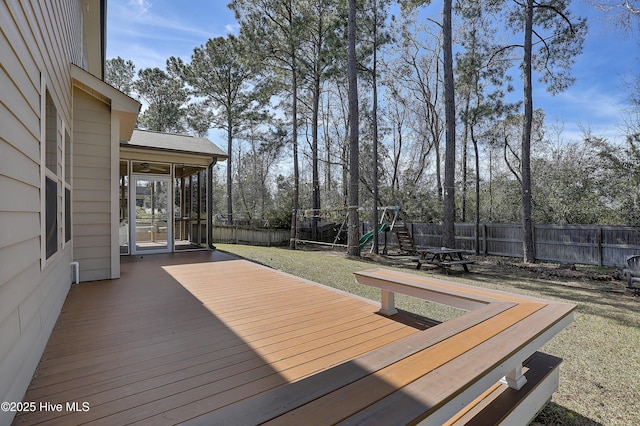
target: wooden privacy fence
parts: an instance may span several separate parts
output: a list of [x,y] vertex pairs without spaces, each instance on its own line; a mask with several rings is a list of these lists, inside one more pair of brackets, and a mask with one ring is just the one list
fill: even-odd
[[213,243],[242,244],[247,244],[267,246],[276,245],[288,244],[290,237],[290,230],[286,229],[266,229],[235,226],[213,225]]
[[[640,254],[640,228],[578,225],[534,225],[535,260],[550,261],[565,263],[575,263],[605,266],[624,266],[627,256]],[[479,253],[486,255],[517,257],[523,257],[523,239],[522,226],[518,224],[480,224]],[[436,224],[415,223],[410,226],[416,247],[441,247],[442,225]],[[459,223],[455,225],[456,248],[476,252],[476,225],[472,223]]]
[[[625,266],[627,256],[640,254],[640,228],[580,225],[534,225],[535,260],[607,266]],[[486,255],[521,258],[523,254],[522,227],[518,224],[492,224],[480,224],[479,253]],[[290,236],[290,229],[265,229],[236,226],[214,225],[213,230],[213,243],[250,244],[267,246],[288,244]],[[408,225],[417,248],[434,247],[442,247],[442,224],[412,223]],[[455,223],[456,248],[476,252],[475,223],[470,223]],[[397,246],[397,240],[391,231],[386,235],[388,247]],[[365,222],[360,224],[362,234],[372,229],[369,223]],[[381,233],[379,241],[384,244],[385,233]]]

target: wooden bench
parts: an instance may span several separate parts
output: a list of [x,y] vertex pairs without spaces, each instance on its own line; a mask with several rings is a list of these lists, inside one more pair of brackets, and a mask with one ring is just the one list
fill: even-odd
[[427,425],[460,424],[527,424],[545,404],[557,388],[560,359],[536,351],[572,321],[574,305],[478,288],[384,269],[374,269],[355,273],[356,280],[362,284],[380,288],[382,292],[382,314],[391,315],[395,313],[394,294],[398,292],[467,310],[466,314],[410,336],[302,380],[244,400],[194,420],[191,424],[259,424],[286,425],[303,424],[384,425],[423,424]]

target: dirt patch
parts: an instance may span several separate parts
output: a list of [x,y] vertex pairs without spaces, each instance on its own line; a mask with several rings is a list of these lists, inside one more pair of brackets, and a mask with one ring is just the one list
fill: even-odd
[[566,278],[576,280],[609,281],[623,280],[623,274],[621,269],[611,268],[598,268],[598,270],[588,269],[588,267],[580,267],[574,264],[534,264],[516,263],[507,261],[497,260],[495,264],[515,268],[520,268],[535,274],[550,277]]

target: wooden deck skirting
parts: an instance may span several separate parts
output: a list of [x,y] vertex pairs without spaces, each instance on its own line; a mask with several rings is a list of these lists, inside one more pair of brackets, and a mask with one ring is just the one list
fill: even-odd
[[[14,424],[191,424],[195,425],[316,424],[481,424],[488,419],[522,419],[547,400],[557,387],[559,359],[535,351],[572,320],[573,305],[486,290],[399,272],[377,269],[356,273],[357,281],[383,289],[388,307],[393,308],[393,292],[401,292],[468,310],[467,314],[423,331],[377,313],[377,305],[344,293],[220,253],[196,252],[133,258],[122,262],[122,279],[81,284],[72,288],[24,401],[56,403],[76,402],[88,404],[88,411],[40,411],[20,413]],[[505,375],[508,384],[520,391],[498,382]]]

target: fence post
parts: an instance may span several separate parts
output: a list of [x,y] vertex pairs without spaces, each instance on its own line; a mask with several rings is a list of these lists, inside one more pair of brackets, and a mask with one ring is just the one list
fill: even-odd
[[602,227],[599,226],[597,229],[597,248],[598,262],[598,266],[603,266],[603,256],[602,235]]
[[414,224],[415,223],[411,222],[411,237],[414,242],[414,246],[415,244],[415,239]]
[[[532,222],[531,228],[532,226],[532,243],[534,251],[533,253],[533,257],[534,263],[537,259],[536,240],[536,224],[535,226]],[[523,243],[524,245],[524,240]]]
[[483,223],[483,252],[484,256],[487,256],[488,252],[488,228],[486,223]]
[[234,239],[236,246],[238,243],[238,228],[236,225],[233,229],[234,231],[233,236],[234,234]]

